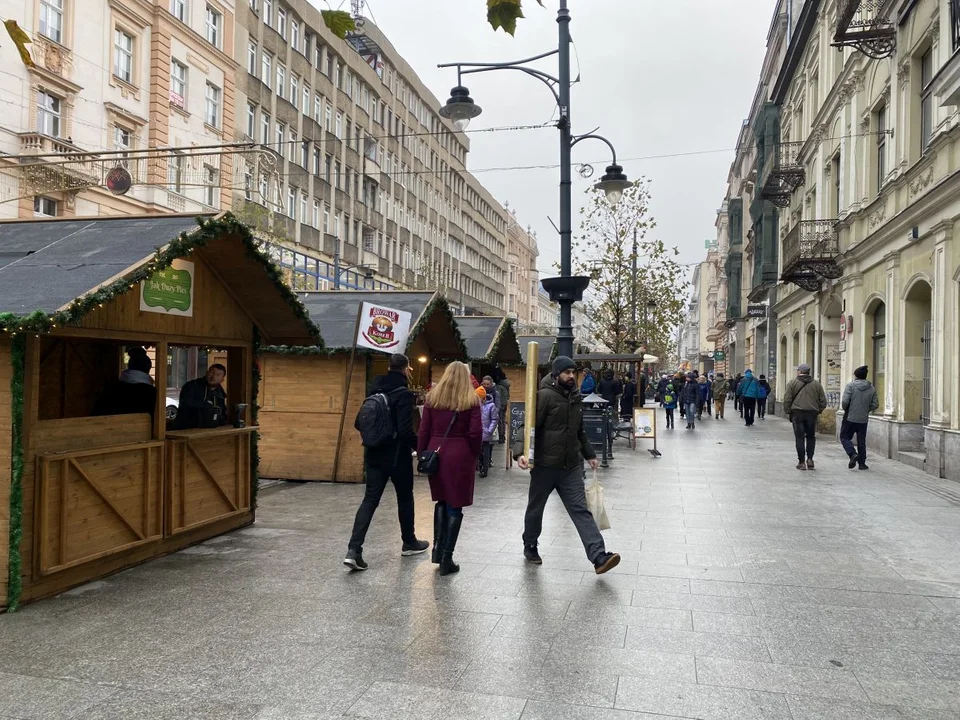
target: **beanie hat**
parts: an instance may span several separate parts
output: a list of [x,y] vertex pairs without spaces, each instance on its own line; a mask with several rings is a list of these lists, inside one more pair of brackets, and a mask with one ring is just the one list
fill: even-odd
[[854,370],[854,374],[855,378],[860,379],[866,379],[868,372],[868,366],[864,365],[859,367]]
[[129,358],[128,365],[128,369],[149,373],[152,368],[152,362],[143,347],[137,346],[128,348],[127,353]]
[[803,374],[808,374],[811,372],[811,368],[809,364],[805,363],[798,364],[797,371]]
[[554,360],[552,367],[552,371],[553,375],[558,376],[564,371],[576,368],[576,364],[570,357],[561,355]]

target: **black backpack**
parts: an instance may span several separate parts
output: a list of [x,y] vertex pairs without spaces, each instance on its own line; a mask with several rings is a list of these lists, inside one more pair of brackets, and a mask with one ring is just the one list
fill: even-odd
[[406,391],[404,386],[387,393],[380,392],[369,395],[363,402],[356,418],[354,426],[361,434],[363,446],[373,448],[382,447],[394,441],[397,436],[396,424],[394,420],[389,398],[397,392]]

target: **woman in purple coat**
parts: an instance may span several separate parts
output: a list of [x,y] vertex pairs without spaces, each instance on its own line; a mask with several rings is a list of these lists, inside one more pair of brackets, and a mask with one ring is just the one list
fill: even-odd
[[462,508],[472,504],[476,469],[482,446],[482,429],[480,401],[472,385],[468,366],[456,361],[448,366],[441,380],[428,392],[418,434],[418,454],[428,450],[439,450],[439,464],[437,473],[429,478],[432,496],[435,502],[433,562],[439,564],[440,575],[459,572],[459,566],[453,563],[452,558],[462,523]]

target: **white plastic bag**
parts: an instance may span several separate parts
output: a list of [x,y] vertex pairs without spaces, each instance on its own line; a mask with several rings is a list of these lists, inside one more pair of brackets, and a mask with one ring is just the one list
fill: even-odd
[[603,488],[599,481],[598,472],[594,470],[593,482],[585,489],[588,508],[593,516],[598,526],[599,530],[605,530],[611,527],[604,505],[604,493]]

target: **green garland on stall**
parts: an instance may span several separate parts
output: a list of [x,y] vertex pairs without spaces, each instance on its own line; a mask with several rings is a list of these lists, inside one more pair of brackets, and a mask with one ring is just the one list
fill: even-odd
[[9,563],[8,586],[6,602],[8,612],[13,612],[18,608],[22,589],[20,545],[22,537],[23,493],[22,483],[23,473],[23,456],[22,433],[25,353],[25,337],[20,336],[13,339],[11,351],[12,376],[11,380],[12,412],[12,449],[9,527]]
[[224,235],[234,235],[240,238],[248,256],[259,262],[265,272],[298,319],[304,322],[316,339],[318,346],[323,347],[323,343],[318,330],[298,297],[285,282],[282,272],[260,248],[257,241],[248,228],[228,212],[220,218],[197,217],[198,228],[189,232],[184,232],[163,247],[157,249],[154,257],[128,275],[74,300],[66,309],[50,314],[38,310],[26,316],[7,314],[0,316],[0,331],[9,332],[13,338],[25,332],[46,333],[60,325],[77,324],[86,314],[134,288],[137,283],[147,280],[155,273],[170,266],[174,260],[185,257],[195,250]]
[[[253,352],[252,375],[251,408],[251,422],[254,427],[258,426],[259,407],[258,402],[259,390],[262,374],[260,367],[261,335],[255,324],[253,330]],[[259,470],[260,458],[258,449],[260,436],[259,429],[251,434],[251,513],[256,511],[259,486]]]

